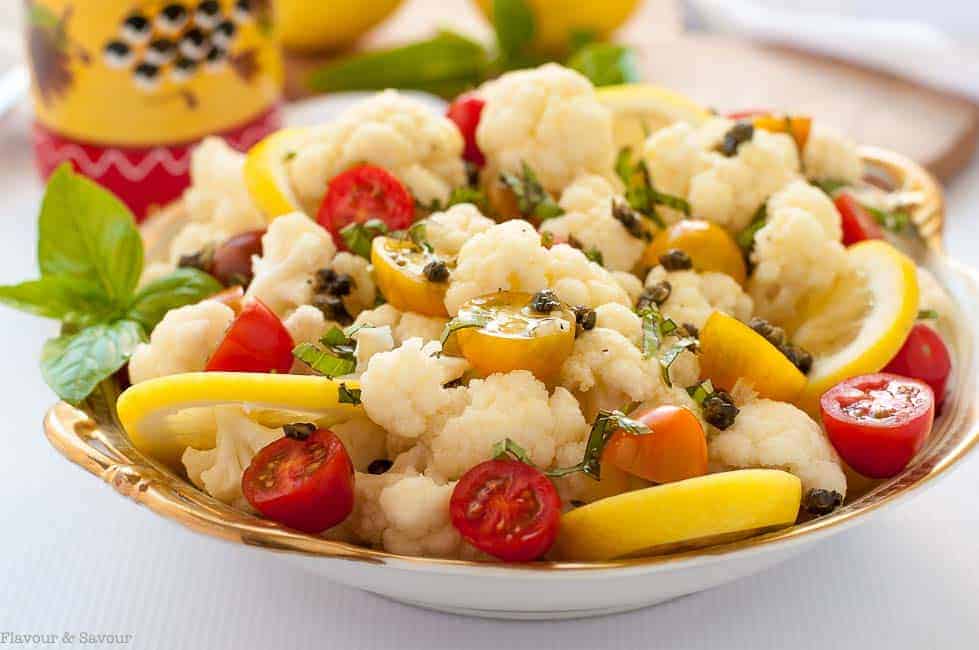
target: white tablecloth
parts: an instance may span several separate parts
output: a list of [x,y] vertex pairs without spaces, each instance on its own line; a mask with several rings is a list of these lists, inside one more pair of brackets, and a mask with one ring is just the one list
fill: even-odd
[[[288,563],[254,562],[255,552],[188,532],[138,507],[58,455],[41,434],[41,417],[54,398],[36,371],[41,342],[55,331],[55,325],[5,309],[0,310],[0,338],[6,363],[0,378],[0,527],[0,648],[5,647],[4,632],[74,637],[77,646],[82,633],[133,635],[128,648],[190,649],[312,647],[343,650],[375,648],[531,649],[746,648],[805,648],[974,649],[979,647],[979,453],[928,493],[776,569],[738,583],[639,612],[589,620],[548,623],[506,623],[462,618],[410,608],[305,574]],[[34,275],[35,215],[41,188],[31,169],[25,115],[0,119],[0,283],[17,281]],[[950,190],[949,248],[952,254],[979,266],[979,164],[975,164]]]

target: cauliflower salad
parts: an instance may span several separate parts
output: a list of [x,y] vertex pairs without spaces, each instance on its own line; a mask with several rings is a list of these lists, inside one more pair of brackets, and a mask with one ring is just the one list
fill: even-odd
[[143,269],[133,300],[179,278],[207,278],[186,300],[171,300],[141,321],[127,354],[129,387],[117,401],[120,418],[137,447],[173,465],[210,497],[293,529],[399,554],[513,562],[543,559],[596,560],[656,553],[660,547],[787,526],[843,507],[853,475],[882,479],[900,473],[924,443],[943,399],[951,364],[941,325],[951,303],[935,280],[887,241],[907,223],[907,208],[863,188],[864,162],[853,142],[805,116],[753,111],[672,124],[622,148],[612,137],[616,116],[586,78],[556,64],[506,74],[454,100],[445,116],[392,89],[368,98],[330,124],[289,132],[284,144],[242,154],[211,138],[193,153],[192,184],[181,203],[187,220],[163,257]]

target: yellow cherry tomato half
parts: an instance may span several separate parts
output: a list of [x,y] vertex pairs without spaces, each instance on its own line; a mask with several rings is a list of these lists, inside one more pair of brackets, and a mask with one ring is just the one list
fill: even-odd
[[806,116],[792,116],[777,114],[767,114],[754,117],[752,121],[755,127],[774,133],[787,133],[793,137],[800,152],[805,148],[811,129],[811,118]]
[[571,352],[575,336],[575,316],[566,307],[557,307],[548,313],[536,312],[532,305],[534,297],[531,293],[502,291],[473,299],[463,304],[454,322],[461,323],[480,323],[478,327],[459,328],[454,335],[460,351],[477,373],[483,376],[523,369],[531,372],[539,379],[545,381],[555,376]]
[[410,241],[387,237],[377,237],[372,241],[371,260],[374,267],[375,281],[382,295],[391,305],[402,311],[409,311],[435,317],[444,317],[449,316],[444,304],[444,298],[448,285],[447,280],[436,281],[430,280],[425,271],[427,265],[443,261],[430,252]]
[[781,401],[794,402],[806,386],[807,378],[784,354],[762,336],[740,321],[722,312],[713,312],[700,332],[701,364],[701,379],[709,379],[718,388],[730,390],[739,379],[746,380],[761,397]]
[[649,267],[657,265],[662,254],[671,249],[681,249],[689,255],[696,270],[726,273],[740,284],[745,281],[747,273],[743,254],[733,237],[721,227],[711,222],[694,219],[684,219],[659,232],[650,243],[644,254],[642,265]]

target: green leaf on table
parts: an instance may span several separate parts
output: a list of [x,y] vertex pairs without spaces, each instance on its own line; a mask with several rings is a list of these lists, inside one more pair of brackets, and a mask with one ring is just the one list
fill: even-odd
[[492,20],[499,50],[505,68],[510,69],[519,66],[521,61],[527,57],[529,47],[536,33],[536,21],[532,10],[525,0],[493,0],[492,7]]
[[151,282],[137,292],[127,312],[127,317],[138,322],[149,332],[156,326],[169,310],[196,303],[220,291],[223,287],[215,278],[197,269],[186,267],[177,269],[168,275]]
[[132,320],[121,320],[110,324],[101,324],[88,327],[75,334],[62,336],[48,341],[43,348],[41,362],[42,376],[59,397],[71,403],[77,404],[86,398],[100,382],[108,378],[123,366],[144,337],[143,328]]
[[629,47],[611,43],[595,42],[583,46],[565,62],[568,67],[579,72],[590,80],[596,86],[604,86],[638,82],[641,79],[634,50]]
[[446,96],[452,96],[481,82],[486,75],[489,64],[487,52],[480,43],[451,31],[443,31],[430,39],[395,48],[354,55],[337,60],[313,72],[308,81],[309,88],[319,92],[331,92],[388,88],[415,89]]
[[62,276],[46,276],[39,279],[26,281],[16,285],[0,286],[0,302],[13,308],[39,316],[59,320],[74,327],[81,327],[107,319],[116,311],[117,307],[106,299],[100,288],[89,283]]
[[137,285],[143,266],[143,245],[131,212],[118,198],[92,181],[74,173],[66,163],[58,168],[49,180],[42,204],[39,222],[38,260],[42,276],[53,275],[68,276],[99,288],[108,300],[120,305],[129,298]]

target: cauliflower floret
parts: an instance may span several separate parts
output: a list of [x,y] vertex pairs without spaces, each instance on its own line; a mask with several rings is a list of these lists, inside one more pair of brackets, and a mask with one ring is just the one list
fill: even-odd
[[620,408],[623,404],[633,401],[645,401],[666,390],[661,378],[658,362],[654,360],[644,360],[639,349],[631,340],[615,330],[597,327],[577,337],[571,354],[562,366],[559,376],[559,384],[583,395],[587,413],[591,414],[599,408]]
[[547,387],[529,372],[521,370],[503,374],[494,374],[484,379],[471,381],[467,390],[468,405],[459,415],[449,418],[440,432],[431,439],[433,457],[430,471],[441,478],[456,479],[475,464],[491,458],[493,445],[507,437],[523,447],[534,464],[544,467],[551,465],[557,443],[582,436],[587,426],[575,399],[563,388],[556,389],[553,396],[548,395]]
[[485,104],[476,134],[477,143],[487,159],[487,167],[497,172],[506,171],[519,173],[524,162],[534,170],[545,190],[557,195],[577,177],[584,173],[610,175],[616,151],[613,142],[611,113],[597,100],[592,84],[579,73],[555,64],[547,64],[538,68],[508,73],[482,86],[478,91]]
[[191,220],[211,223],[226,237],[246,231],[265,228],[265,219],[260,210],[255,206],[245,183],[243,170],[246,156],[230,147],[222,138],[208,137],[191,153],[191,186],[183,195],[183,203]]
[[468,240],[460,250],[456,267],[450,278],[450,284],[445,297],[445,304],[449,314],[455,315],[462,304],[472,298],[501,290],[513,290],[534,293],[547,286],[547,276],[545,272],[551,262],[547,251],[541,244],[539,233],[527,221],[512,220],[494,226]]
[[253,258],[254,278],[247,291],[247,296],[258,298],[281,318],[296,308],[310,302],[313,289],[313,277],[317,270],[327,267],[334,258],[336,248],[330,234],[318,224],[301,213],[297,212],[274,219],[262,239],[263,256]]
[[636,345],[640,342],[642,326],[642,319],[632,310],[627,307],[617,303],[610,303],[596,308],[596,326],[600,328],[612,329],[618,332]]
[[204,370],[208,359],[217,348],[235,317],[234,311],[229,307],[214,300],[205,300],[199,303],[178,308],[168,312],[152,332],[149,343],[142,343],[137,346],[129,362],[130,381],[134,384],[153,378],[167,375]]
[[841,241],[840,217],[831,202],[816,189],[801,182],[791,184],[770,199],[767,223],[756,233],[752,259],[756,267],[747,287],[759,315],[775,323],[782,323],[792,316],[800,303],[807,295],[827,289],[847,268],[846,253]]
[[775,468],[787,471],[801,478],[804,491],[815,489],[831,490],[846,496],[847,482],[838,456],[818,424],[805,413],[791,404],[764,399],[760,399],[744,405],[731,427],[713,437],[709,443],[709,457],[713,471],[743,468]]
[[596,248],[602,255],[606,268],[615,271],[626,271],[632,268],[641,257],[647,242],[630,234],[622,222],[614,217],[612,209],[615,192],[608,180],[595,175],[587,175],[579,178],[565,190],[560,203],[566,210],[565,215],[545,221],[541,226],[541,232],[551,232],[558,241],[569,241],[572,236],[588,248]]
[[632,304],[628,295],[613,275],[601,266],[591,261],[579,250],[565,244],[559,244],[546,251],[548,261],[546,269],[547,283],[553,290],[560,300],[571,305],[583,305],[594,308],[607,303],[617,303],[628,306]]
[[735,156],[727,157],[714,150],[724,134],[735,123],[722,118],[714,118],[697,129],[686,125],[673,125],[654,134],[644,144],[643,154],[656,187],[663,192],[687,198],[694,216],[712,221],[735,233],[744,228],[767,198],[799,175],[799,160],[795,143],[790,136],[756,129],[751,140],[740,145]]
[[395,342],[390,326],[364,327],[357,330],[351,337],[356,341],[355,355],[357,363],[356,372],[363,373],[367,369],[370,359],[376,354],[394,349]]
[[266,428],[249,419],[240,406],[214,406],[214,420],[216,424],[216,447],[209,450],[197,450],[189,447],[183,452],[182,461],[192,482],[220,501],[248,510],[248,505],[241,492],[242,475],[256,453],[264,447],[283,436],[282,430]]
[[351,278],[352,284],[351,292],[342,298],[344,306],[349,314],[355,317],[361,312],[374,306],[376,299],[376,288],[368,261],[362,257],[346,252],[338,252],[328,267],[338,274],[346,274]]
[[412,312],[402,312],[388,303],[371,310],[360,313],[355,321],[355,325],[387,326],[391,328],[395,343],[401,344],[411,338],[420,338],[425,342],[440,340],[443,331],[448,320],[443,318],[426,316]]
[[833,180],[851,183],[861,180],[863,174],[863,163],[856,144],[836,131],[824,125],[816,124],[810,133],[803,153],[804,169],[808,178],[816,180]]
[[386,457],[386,444],[387,432],[365,417],[359,417],[342,423],[332,425],[330,429],[340,439],[349,455],[356,471],[366,471],[369,464],[374,460]]
[[445,257],[456,257],[463,245],[472,237],[487,230],[495,225],[494,221],[482,215],[476,206],[468,203],[455,204],[444,211],[434,213],[425,220],[427,240],[438,254]]
[[408,476],[384,488],[379,495],[378,502],[388,525],[381,535],[384,549],[393,553],[439,557],[455,557],[458,553],[463,540],[451,523],[449,508],[449,502],[455,483],[439,485],[430,478],[423,476]]
[[465,400],[465,388],[445,389],[443,385],[461,376],[468,366],[464,359],[437,355],[441,348],[437,342],[423,344],[422,339],[409,339],[396,349],[376,354],[370,359],[361,379],[361,399],[367,415],[375,422],[394,435],[415,439],[427,432],[437,430],[444,419],[462,410]]
[[615,280],[628,296],[631,306],[637,303],[643,289],[643,283],[641,279],[629,272],[617,271],[611,273]]
[[291,183],[302,203],[313,213],[322,200],[329,180],[352,165],[366,163],[381,166],[400,179],[420,202],[428,204],[435,200],[445,201],[453,188],[464,184],[465,174],[462,158],[463,140],[456,126],[445,117],[433,111],[425,104],[392,90],[374,95],[343,113],[338,120],[314,129],[288,165]]
[[283,323],[295,344],[306,343],[314,343],[324,336],[327,331],[335,324],[331,321],[327,321],[322,311],[310,305],[302,305],[284,319]]
[[669,297],[660,307],[661,312],[679,325],[690,324],[700,329],[714,311],[720,311],[745,321],[752,315],[753,301],[742,289],[740,285],[728,275],[717,272],[708,272],[700,273],[690,270],[668,272],[661,266],[655,266],[647,275],[646,286],[652,286],[663,281],[669,282],[671,289]]

